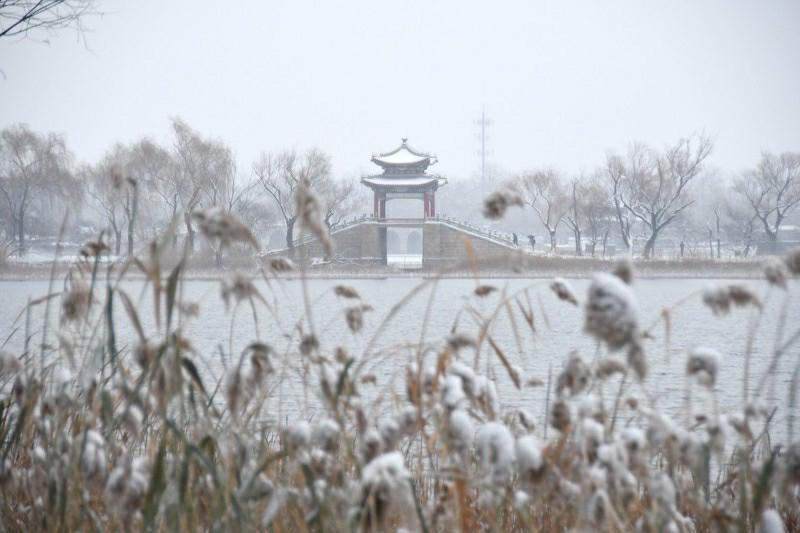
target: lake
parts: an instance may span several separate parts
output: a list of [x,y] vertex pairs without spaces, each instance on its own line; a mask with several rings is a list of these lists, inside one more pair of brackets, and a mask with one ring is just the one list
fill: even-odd
[[[374,374],[377,383],[361,385],[361,391],[377,414],[391,404],[395,393],[402,396],[405,367],[415,359],[418,348],[438,347],[453,329],[474,334],[478,331],[474,316],[488,316],[494,311],[502,293],[510,294],[528,287],[537,330],[534,334],[516,310],[513,321],[503,309],[490,329],[492,337],[524,376],[523,382],[535,377],[546,383],[551,367],[554,380],[573,349],[589,362],[599,355],[596,343],[582,333],[583,309],[558,300],[548,288],[549,280],[494,279],[484,282],[499,289],[483,299],[473,295],[477,281],[468,279],[449,279],[429,284],[402,307],[381,332],[365,362],[364,372]],[[663,309],[691,294],[697,293],[672,312],[669,345],[663,324],[656,327],[646,345],[649,373],[643,391],[637,383],[628,388],[629,394],[645,394],[673,415],[681,412],[687,393],[686,350],[695,346],[714,348],[723,355],[716,391],[718,405],[724,413],[741,406],[746,342],[756,313],[750,308],[734,308],[728,316],[716,317],[702,304],[700,290],[716,283],[740,283],[752,288],[768,304],[754,337],[750,386],[752,390],[768,366],[782,307],[786,305],[786,336],[800,325],[800,305],[797,282],[791,283],[789,296],[757,280],[642,279],[633,283],[640,305],[640,324],[646,327],[657,321]],[[351,355],[362,357],[377,328],[392,307],[423,282],[417,279],[361,279],[352,281],[308,280],[307,291],[313,312],[312,319],[324,353],[331,354],[336,346],[344,346]],[[284,356],[290,346],[297,347],[296,325],[304,309],[302,281],[274,281],[270,289],[262,279],[256,284],[271,308],[258,304],[259,336],[280,354],[274,363],[284,376],[269,407],[270,416],[281,418],[315,411],[314,385],[305,388],[297,355]],[[240,306],[235,313],[221,301],[219,281],[186,281],[181,288],[184,300],[199,303],[201,317],[187,320],[183,328],[197,350],[200,370],[208,384],[223,375],[232,353],[237,354],[257,337],[250,306]],[[516,388],[495,353],[485,342],[479,358],[479,370],[496,378],[499,399],[505,410],[524,408],[542,422],[547,386]],[[17,321],[18,331],[12,335],[13,322],[29,298],[47,294],[47,281],[1,282],[2,305],[0,311],[3,339],[11,335],[4,349],[19,353],[23,344],[24,316]],[[800,346],[791,347],[774,373],[774,390],[763,399],[781,407],[775,417],[779,434],[784,434],[789,383],[800,354]],[[347,327],[343,311],[354,302],[335,296],[332,289],[337,284],[353,286],[374,310],[366,313],[364,329],[355,335]],[[145,283],[131,281],[122,285],[141,310],[144,328],[152,333],[153,326],[150,290],[143,291]],[[127,322],[119,300],[115,311],[124,321],[117,333],[119,345],[134,342],[133,330]],[[691,396],[697,408],[713,409],[713,402],[696,386]],[[569,280],[581,301],[585,295],[589,280]],[[43,305],[38,307],[31,322],[35,336],[42,322]],[[425,364],[434,364],[435,351],[425,350]],[[474,349],[465,350],[464,362],[473,365]],[[616,396],[616,388],[599,392],[608,398]],[[53,307],[51,323],[57,326],[57,306]]]

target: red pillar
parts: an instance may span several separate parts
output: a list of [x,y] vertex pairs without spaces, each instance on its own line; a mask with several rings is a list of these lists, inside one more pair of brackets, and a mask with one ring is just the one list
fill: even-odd
[[436,216],[435,211],[435,192],[430,193],[430,208],[429,206],[430,217],[434,217]]
[[380,209],[379,216],[380,219],[385,219],[386,217],[386,201],[385,194],[383,194],[382,197],[379,202]]
[[373,216],[378,218],[379,214],[379,203],[378,192],[374,190],[374,197]]

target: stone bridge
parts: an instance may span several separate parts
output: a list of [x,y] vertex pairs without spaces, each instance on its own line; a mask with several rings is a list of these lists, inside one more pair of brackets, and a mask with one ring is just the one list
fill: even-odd
[[[382,219],[374,217],[364,217],[336,227],[330,232],[334,248],[333,257],[325,258],[322,246],[314,237],[307,236],[296,241],[294,255],[296,261],[312,262],[326,260],[335,263],[377,267],[387,265],[387,231],[392,228],[409,228],[422,230],[422,268],[435,270],[466,262],[469,258],[467,249],[471,249],[476,258],[497,257],[511,257],[518,254],[519,250],[508,235],[491,231],[447,217],[436,217],[426,218],[402,218]],[[274,254],[286,254],[288,250],[280,250]]]
[[[428,173],[429,167],[439,162],[436,156],[409,147],[407,139],[403,138],[400,146],[394,150],[372,156],[371,161],[382,169],[382,173],[361,177],[361,183],[373,192],[373,214],[335,227],[331,232],[334,251],[331,257],[326,257],[320,242],[307,235],[295,241],[292,258],[305,264],[319,262],[379,267],[391,265],[403,268],[419,268],[435,270],[466,263],[470,260],[492,258],[500,262],[521,255],[511,236],[436,214],[436,191],[448,182],[442,175]],[[423,208],[421,218],[404,218],[386,215],[388,201],[421,201]],[[406,254],[397,254],[399,232],[407,232]],[[279,250],[272,254],[286,254],[288,250]]]

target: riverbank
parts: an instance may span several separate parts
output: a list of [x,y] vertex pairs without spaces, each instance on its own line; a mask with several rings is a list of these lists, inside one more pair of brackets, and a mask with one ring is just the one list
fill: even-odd
[[[297,270],[281,274],[282,278],[291,279],[302,277],[317,279],[372,279],[395,278],[462,278],[478,276],[485,279],[498,278],[547,278],[559,276],[569,278],[587,278],[597,271],[608,271],[619,258],[610,259],[548,256],[521,256],[516,260],[498,264],[487,260],[485,264],[455,264],[445,269],[403,269],[391,267],[370,267],[351,264],[344,265],[333,263],[310,266],[303,271]],[[667,260],[633,260],[638,277],[646,279],[671,278],[699,278],[755,279],[763,277],[762,266],[764,257],[735,261],[721,261],[705,259]],[[55,265],[44,263],[10,263],[0,267],[0,281],[20,281],[49,279],[54,271],[57,277],[61,277],[74,267],[75,263],[62,262]],[[184,270],[185,279],[202,280],[217,280],[234,271],[255,276],[259,274],[259,269],[253,260],[244,261],[240,259],[229,263],[220,268],[190,265]],[[118,272],[121,268],[121,263],[99,265],[101,273],[110,268]],[[126,277],[133,279],[145,277],[137,270],[129,268]],[[171,265],[161,265],[167,270]]]

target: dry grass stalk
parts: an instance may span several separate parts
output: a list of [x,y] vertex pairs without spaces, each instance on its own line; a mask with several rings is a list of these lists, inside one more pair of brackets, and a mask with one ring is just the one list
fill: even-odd
[[219,242],[221,247],[229,247],[233,244],[239,243],[249,245],[259,251],[260,245],[248,226],[239,221],[236,217],[220,208],[211,208],[204,210],[196,211],[191,215],[197,222],[201,233],[209,240]]
[[323,209],[320,201],[317,195],[313,190],[307,180],[300,180],[295,196],[296,210],[301,225],[312,233],[318,240],[322,246],[326,256],[331,256],[333,252],[333,245],[329,235],[328,229],[324,222]]
[[[98,292],[95,279],[69,277],[62,299],[62,314],[68,318],[58,332],[58,346],[43,346],[48,363],[65,356],[87,366],[79,373],[56,383],[54,371],[39,372],[28,353],[0,350],[0,522],[8,530],[251,530],[386,530],[587,531],[753,529],[772,531],[796,526],[800,481],[800,442],[773,449],[767,436],[774,408],[750,402],[725,406],[724,416],[714,412],[690,412],[693,428],[677,423],[652,400],[644,353],[653,340],[639,332],[638,305],[627,273],[601,274],[593,279],[585,299],[585,330],[592,340],[611,350],[625,350],[626,360],[604,353],[590,365],[575,353],[567,354],[544,417],[506,407],[492,374],[502,366],[517,389],[524,380],[491,324],[517,312],[535,333],[529,293],[506,296],[488,318],[469,306],[476,327],[460,323],[447,338],[408,343],[420,357],[405,369],[406,397],[380,403],[392,389],[379,365],[362,373],[347,343],[332,343],[325,328],[318,336],[300,326],[247,343],[237,358],[221,347],[228,364],[226,375],[216,380],[200,364],[203,346],[190,338],[178,314],[195,317],[191,325],[202,324],[201,309],[180,297],[181,269],[162,277],[157,246],[148,259],[138,259],[157,295],[152,311],[136,304],[118,284]],[[699,380],[713,399],[720,376],[720,356],[713,350],[695,347],[688,353],[685,379]],[[719,313],[740,305],[762,314],[768,306],[743,286],[730,285],[703,297]],[[282,403],[274,391],[295,371],[306,394],[319,400],[276,422],[272,416]],[[254,311],[268,304],[248,278],[237,275],[223,283],[222,300],[250,303]],[[365,331],[363,313],[369,310],[353,287],[339,286],[332,293],[349,301],[344,311],[351,331]],[[478,339],[486,338],[500,364],[464,364],[465,350],[480,352]],[[574,304],[579,300],[570,287],[553,280],[557,296]],[[776,346],[788,351],[800,334],[790,330]],[[131,325],[135,340],[126,345],[119,334],[123,323]],[[380,346],[366,353],[378,363],[392,351]],[[620,388],[610,401],[602,391],[617,378]],[[630,370],[640,378],[633,391],[624,389]],[[283,262],[272,271],[291,270]]]

